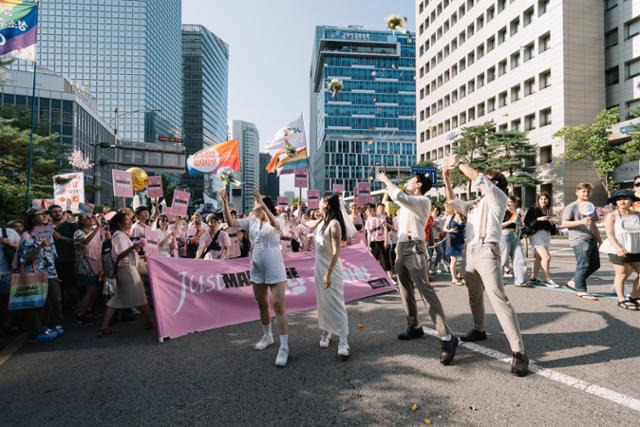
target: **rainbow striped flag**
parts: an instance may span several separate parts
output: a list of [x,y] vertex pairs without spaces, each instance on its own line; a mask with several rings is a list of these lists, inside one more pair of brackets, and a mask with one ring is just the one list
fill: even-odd
[[35,61],[36,57],[37,23],[38,17],[38,4],[34,2],[23,0],[0,0],[0,62],[9,62],[15,59],[21,59]]
[[277,164],[277,169],[282,168],[279,172],[280,175],[285,174],[290,174],[294,172],[294,169],[301,168],[309,169],[309,160],[306,147],[299,150],[293,155],[288,156],[283,159]]

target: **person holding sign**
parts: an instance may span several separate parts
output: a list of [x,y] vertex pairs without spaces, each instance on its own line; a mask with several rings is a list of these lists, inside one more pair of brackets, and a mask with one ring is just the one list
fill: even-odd
[[597,300],[594,296],[588,293],[586,279],[600,268],[599,247],[603,242],[596,224],[597,218],[594,205],[590,201],[593,186],[589,183],[583,182],[577,185],[576,190],[577,200],[571,203],[564,208],[562,220],[562,226],[569,229],[569,244],[573,248],[576,259],[576,270],[572,279],[567,283],[567,287],[575,291],[577,296],[584,299]]
[[102,251],[103,235],[102,230],[96,223],[95,219],[90,214],[80,214],[78,218],[78,229],[74,234],[75,262],[75,267],[76,279],[79,286],[84,288],[85,292],[78,306],[75,318],[73,324],[79,327],[92,325],[93,323],[90,318],[86,315],[92,306],[97,295],[99,274],[102,272]]
[[447,323],[445,314],[441,303],[434,289],[428,281],[428,265],[426,255],[426,237],[425,228],[431,212],[431,200],[425,195],[432,187],[431,178],[419,173],[415,174],[406,184],[405,191],[401,191],[383,172],[377,174],[376,179],[386,185],[386,189],[389,195],[400,207],[398,214],[398,237],[396,267],[399,283],[408,325],[407,331],[398,335],[399,340],[409,340],[422,337],[424,332],[418,321],[418,310],[414,293],[415,286],[429,306],[429,314],[437,330],[441,340],[441,349],[440,362],[445,365],[450,364],[454,359],[458,343],[458,339],[453,334]]
[[255,345],[255,350],[263,350],[274,344],[269,303],[270,292],[280,334],[280,346],[275,362],[276,366],[283,367],[287,364],[289,355],[288,336],[288,320],[285,305],[285,294],[287,287],[287,280],[283,257],[280,248],[280,236],[283,226],[282,222],[277,219],[275,206],[268,196],[261,196],[258,190],[254,189],[253,194],[255,202],[255,206],[247,219],[236,219],[231,216],[228,199],[224,189],[220,192],[225,220],[230,227],[248,230],[252,248],[250,274],[250,278],[254,295],[258,304],[263,331],[263,336]]

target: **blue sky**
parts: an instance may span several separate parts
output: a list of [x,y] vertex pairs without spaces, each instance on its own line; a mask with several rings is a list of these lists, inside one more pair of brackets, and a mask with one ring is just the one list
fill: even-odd
[[384,19],[394,12],[409,18],[409,29],[414,30],[415,0],[206,0],[182,0],[182,23],[202,24],[230,45],[229,109],[228,114],[229,120],[246,120],[256,124],[263,143],[271,139],[277,130],[302,112],[307,132],[309,120],[309,72],[315,25],[345,26],[352,24],[372,29],[385,29]]

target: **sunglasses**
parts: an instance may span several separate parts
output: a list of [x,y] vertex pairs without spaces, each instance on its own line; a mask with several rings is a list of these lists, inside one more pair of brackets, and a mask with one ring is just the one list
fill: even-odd
[[634,185],[634,187],[640,187],[640,182],[635,182]]

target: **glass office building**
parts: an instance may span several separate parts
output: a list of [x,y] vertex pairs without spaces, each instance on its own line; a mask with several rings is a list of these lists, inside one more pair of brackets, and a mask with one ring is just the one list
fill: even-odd
[[[323,191],[332,190],[334,184],[343,184],[347,193],[351,194],[357,183],[372,179],[376,168],[385,168],[391,177],[407,174],[416,161],[415,84],[415,55],[414,34],[385,31],[365,30],[359,27],[342,28],[322,26],[316,28],[310,75],[310,142],[312,186]],[[331,79],[340,79],[343,83],[343,90],[333,95],[328,88]],[[380,188],[380,183],[373,181],[373,189]]]
[[117,115],[118,138],[128,140],[154,142],[161,136],[181,138],[182,130],[181,0],[56,0],[41,2],[38,33],[38,65],[68,77],[77,83],[88,87],[97,100],[99,116],[115,125]]
[[[188,155],[192,154],[207,146],[227,141],[228,131],[227,116],[228,94],[228,74],[229,46],[206,28],[200,25],[182,25],[182,33],[183,125],[184,144]],[[200,199],[205,185],[204,176],[192,177],[185,174],[182,179],[182,183],[193,192],[194,200]]]

